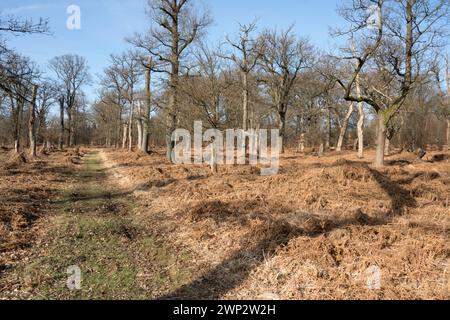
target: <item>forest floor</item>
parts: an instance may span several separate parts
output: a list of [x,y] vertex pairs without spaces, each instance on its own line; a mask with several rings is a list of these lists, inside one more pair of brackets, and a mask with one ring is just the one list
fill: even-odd
[[[172,165],[165,160],[163,150],[158,150],[150,156],[107,149],[86,149],[80,153],[73,151],[41,155],[38,160],[14,159],[5,150],[0,152],[0,298],[59,299],[179,299],[450,299],[450,152],[430,152],[423,161],[416,161],[413,154],[405,153],[389,156],[387,166],[377,170],[369,164],[374,151],[368,151],[365,160],[359,160],[352,152],[328,153],[321,157],[288,151],[282,158],[280,174],[270,177],[260,176],[259,168],[248,166],[224,166],[214,175],[206,165]],[[70,291],[67,287],[67,267],[78,266],[82,275],[81,290]]]

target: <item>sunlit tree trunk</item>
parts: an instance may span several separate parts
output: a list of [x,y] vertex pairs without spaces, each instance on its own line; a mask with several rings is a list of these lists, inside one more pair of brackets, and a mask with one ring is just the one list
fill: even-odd
[[390,139],[386,137],[385,146],[385,156],[389,156],[390,154]]
[[128,134],[128,124],[124,122],[122,125],[123,129],[122,144],[122,149],[126,149],[126,146]]
[[137,120],[136,120],[138,136],[137,143],[138,150],[142,150],[143,132],[143,126],[142,111],[142,107],[141,102],[142,101],[138,100],[138,105]]
[[358,158],[362,159],[363,157],[364,159],[364,125],[365,121],[364,104],[362,103],[358,103],[358,109],[359,117],[357,125],[358,143]]
[[21,148],[20,143],[21,126],[23,114],[23,110],[24,102],[22,98],[18,98],[16,108],[15,122],[14,137],[15,137],[14,146],[15,153],[19,153]]
[[342,148],[345,137],[347,131],[348,125],[350,118],[353,113],[354,109],[354,105],[352,101],[350,104],[349,102],[349,108],[344,120],[341,128],[337,146],[336,151],[338,152],[342,152]]
[[36,131],[35,126],[36,114],[36,110],[37,86],[33,84],[32,91],[32,98],[30,106],[29,115],[29,128],[28,126],[29,132],[30,150],[30,154],[33,158],[37,155],[36,152]]
[[130,110],[129,114],[128,131],[128,151],[131,152],[132,152],[133,139],[133,128],[134,110],[134,98],[133,96],[130,100]]
[[116,149],[119,148],[120,138],[122,127],[122,113],[120,97],[118,99],[117,107],[118,105],[118,110],[116,120],[116,136],[115,147]]
[[387,134],[387,130],[385,122],[385,119],[381,111],[378,114],[377,121],[377,125],[376,154],[374,165],[378,167],[384,166],[385,146],[386,138]]

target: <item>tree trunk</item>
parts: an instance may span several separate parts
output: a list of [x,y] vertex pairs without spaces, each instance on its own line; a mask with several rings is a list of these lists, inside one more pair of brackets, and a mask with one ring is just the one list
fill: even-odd
[[133,127],[134,109],[134,98],[133,96],[130,100],[130,110],[129,114],[128,131],[128,151],[131,152],[132,152],[133,139]]
[[359,160],[364,158],[364,131],[365,115],[363,105],[363,103],[358,103],[358,107],[359,119],[357,124],[358,144],[358,156]]
[[278,125],[279,129],[279,133],[281,148],[281,153],[284,154],[285,152],[285,145],[286,139],[285,134],[286,116],[287,115],[283,112],[279,112],[278,117],[279,117],[278,121],[279,121]]
[[147,154],[149,153],[149,146],[150,132],[149,132],[151,113],[151,72],[152,58],[149,58],[149,64],[146,69],[145,84],[145,104],[143,118],[144,116],[143,123],[143,130],[142,151]]
[[[358,105],[358,109],[359,117],[357,125],[358,145],[358,158],[363,160],[364,156],[364,126],[365,122],[364,103],[359,101]],[[360,78],[359,73],[356,78],[356,92],[359,97],[361,94]],[[353,46],[353,51],[356,52],[354,45]]]
[[37,156],[36,151],[36,132],[35,128],[36,114],[36,110],[35,112],[36,107],[37,87],[36,85],[33,85],[32,90],[32,98],[30,106],[29,115],[29,131],[30,151],[30,155],[33,157]]
[[137,122],[138,139],[137,144],[138,150],[142,150],[143,136],[143,126],[142,107],[141,102],[142,101],[138,100],[138,114],[136,124]]
[[390,142],[389,138],[386,137],[385,146],[385,156],[389,156],[390,154]]
[[178,21],[179,12],[176,12],[174,16],[176,17],[173,22],[171,33],[172,37],[171,55],[170,59],[171,65],[170,82],[169,86],[170,91],[169,104],[168,108],[166,133],[167,159],[173,163],[175,159],[172,158],[172,152],[174,148],[175,144],[172,140],[172,133],[175,131],[177,123],[178,93],[179,78],[180,58],[180,43],[179,20]]
[[327,150],[327,152],[330,148],[331,134],[331,112],[330,108],[327,108],[327,122],[326,133],[325,146],[325,150]]
[[116,137],[115,148],[117,149],[119,148],[120,138],[122,127],[122,111],[120,98],[119,96],[117,105],[118,107],[117,117],[116,132]]
[[413,33],[414,23],[414,14],[413,10],[415,0],[407,0],[406,7],[407,20],[407,24],[406,33],[407,31],[406,40],[406,50],[405,55],[406,53],[405,62],[405,85],[410,86],[412,82],[412,65],[413,47],[414,41],[413,37],[414,37]]
[[[20,140],[21,126],[23,110],[23,104],[24,104],[21,98],[17,99],[15,115],[14,123],[15,121],[14,128],[14,147],[15,153],[19,153],[20,151]],[[11,96],[11,101],[13,104],[13,99]]]
[[243,77],[242,81],[243,89],[243,123],[242,128],[244,131],[248,130],[248,110],[249,112],[248,105],[248,99],[249,95],[248,88],[248,74],[245,72],[243,72],[242,77]]
[[122,145],[122,149],[126,149],[127,138],[128,136],[127,129],[128,131],[128,125],[127,123],[123,123],[122,125],[123,129]]
[[318,156],[321,157],[324,155],[324,145],[322,142],[319,146]]
[[447,138],[447,149],[450,150],[450,119],[447,119],[447,128],[446,132]]
[[76,104],[72,111],[73,112],[72,117],[71,129],[72,135],[71,134],[72,147],[77,145],[77,140],[76,131],[79,113],[79,106],[77,105]]
[[301,152],[304,152],[305,150],[305,133],[302,132],[300,135],[300,139],[299,148]]
[[67,110],[68,116],[67,122],[69,132],[68,139],[68,144],[67,142],[68,147],[72,147],[73,145],[73,123],[72,119],[73,111],[73,107],[69,107]]
[[65,132],[64,123],[64,106],[65,100],[64,96],[61,96],[59,100],[60,106],[60,124],[59,143],[59,149],[62,150],[64,146],[64,130]]
[[338,152],[342,152],[342,148],[345,137],[347,130],[349,121],[352,114],[354,110],[354,105],[352,101],[349,105],[349,108],[344,120],[343,124],[341,128],[337,146],[336,151]]
[[383,115],[380,110],[378,114],[377,123],[377,135],[376,156],[374,164],[376,167],[380,167],[384,166],[385,145],[387,133],[387,129],[385,124],[385,120]]
[[172,159],[172,152],[174,148],[175,144],[172,140],[172,133],[176,130],[177,120],[177,112],[176,107],[177,109],[178,95],[178,65],[173,72],[171,83],[171,92],[169,100],[169,105],[167,117],[166,141],[167,151],[167,159],[173,163],[175,159]]
[[211,144],[211,160],[210,164],[211,170],[213,174],[217,174],[218,172],[217,154],[217,147],[215,141]]

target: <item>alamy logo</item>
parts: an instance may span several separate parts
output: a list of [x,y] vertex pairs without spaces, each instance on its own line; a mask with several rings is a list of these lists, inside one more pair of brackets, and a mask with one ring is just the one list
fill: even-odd
[[368,289],[371,290],[381,290],[381,277],[382,279],[381,269],[377,266],[370,266],[366,271],[367,282],[366,283]]
[[81,269],[77,266],[72,266],[68,267],[66,272],[68,276],[66,284],[67,284],[67,288],[72,291],[77,290],[81,290]]
[[69,7],[68,5],[66,12],[69,16],[66,21],[66,25],[69,30],[80,30],[81,28],[81,8],[77,5],[70,5]]
[[[282,143],[278,129],[270,130],[270,140],[271,148],[267,147],[269,138],[267,129],[254,130],[230,129],[225,131],[225,135],[222,131],[215,129],[209,129],[203,133],[203,128],[201,120],[194,123],[194,145],[192,148],[192,135],[188,130],[182,129],[175,130],[172,135],[172,140],[175,144],[172,154],[172,159],[175,164],[200,164],[207,163],[212,166],[217,165],[231,165],[238,164],[243,165],[247,163],[247,158],[250,165],[258,165],[265,166],[261,170],[261,175],[266,176],[276,175],[279,171],[280,151],[282,147]],[[203,143],[210,143],[205,149]]]

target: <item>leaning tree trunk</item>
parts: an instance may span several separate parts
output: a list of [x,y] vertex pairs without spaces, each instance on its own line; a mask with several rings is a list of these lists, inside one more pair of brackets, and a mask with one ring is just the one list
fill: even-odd
[[61,96],[59,100],[60,106],[60,124],[59,143],[59,149],[62,150],[64,146],[64,133],[65,129],[64,124],[64,106],[65,100],[64,96]]
[[345,137],[347,130],[349,121],[352,114],[354,110],[354,105],[352,101],[349,105],[349,108],[344,120],[343,124],[341,128],[337,146],[336,149],[337,152],[342,152],[342,148]]
[[32,100],[30,105],[29,116],[29,132],[30,150],[30,154],[33,158],[37,155],[36,150],[36,132],[35,128],[36,114],[36,106],[37,86],[33,84],[32,91]]
[[377,125],[377,130],[376,151],[376,155],[374,165],[378,167],[384,166],[385,145],[387,134],[387,128],[385,122],[384,116],[381,111],[378,112]]

